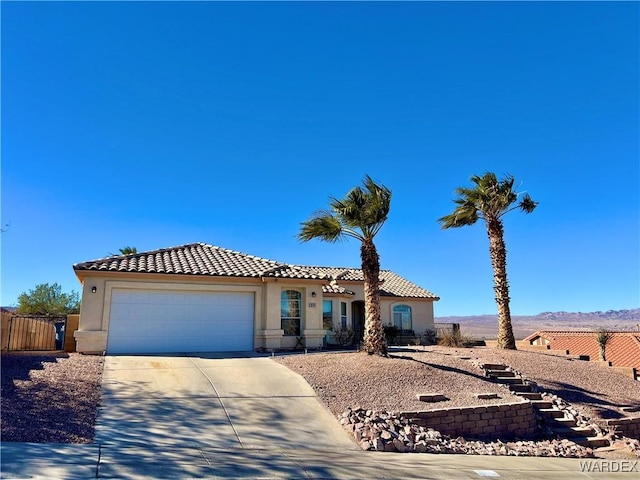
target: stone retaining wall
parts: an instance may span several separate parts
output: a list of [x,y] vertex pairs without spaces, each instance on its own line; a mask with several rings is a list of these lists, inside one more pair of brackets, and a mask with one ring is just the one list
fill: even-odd
[[418,412],[405,412],[401,414],[409,419],[414,423],[418,425],[431,428],[451,436],[467,436],[473,438],[512,438],[516,437],[524,439],[535,437],[538,432],[534,408],[530,402],[518,402],[504,404],[448,409],[440,409]]
[[607,420],[607,426],[618,435],[622,435],[631,438],[640,440],[640,417],[639,417],[617,419]]

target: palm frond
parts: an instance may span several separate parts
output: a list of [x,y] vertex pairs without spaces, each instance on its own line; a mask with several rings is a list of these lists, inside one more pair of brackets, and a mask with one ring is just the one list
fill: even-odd
[[475,224],[479,218],[478,211],[474,206],[462,205],[455,209],[453,213],[442,217],[438,219],[442,229],[456,228]]
[[390,210],[391,192],[386,186],[376,183],[371,177],[366,176],[362,185],[351,189],[343,199],[330,198],[330,206],[334,213],[340,220],[344,227],[354,232],[359,229],[362,233],[361,237],[372,238],[377,234],[387,219]]
[[482,175],[473,175],[470,180],[474,187],[459,187],[454,190],[457,197],[453,200],[456,205],[454,212],[438,219],[443,229],[474,224],[478,219],[499,218],[517,207],[526,213],[531,213],[537,205],[527,194],[517,203],[519,195],[514,189],[514,177],[507,174],[500,181],[494,172],[487,172]]
[[529,194],[525,193],[522,199],[519,204],[519,208],[524,212],[527,214],[533,212],[539,203],[540,202],[533,201],[529,195]]
[[301,223],[301,228],[297,236],[298,240],[305,242],[317,238],[329,242],[336,242],[340,240],[344,232],[343,226],[338,217],[329,212],[323,211],[318,211],[308,220]]

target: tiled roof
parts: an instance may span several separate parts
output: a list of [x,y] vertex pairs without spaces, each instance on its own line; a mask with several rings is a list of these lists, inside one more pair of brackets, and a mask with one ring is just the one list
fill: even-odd
[[386,296],[425,298],[430,298],[435,300],[439,300],[439,297],[431,292],[423,288],[416,285],[393,272],[388,270],[383,270],[380,274],[381,279],[383,282],[381,285],[381,295]]
[[347,290],[347,289],[336,284],[330,284],[326,285],[323,285],[322,288],[323,293],[328,294],[356,295],[353,291]]
[[[596,338],[596,332],[590,331],[539,331],[524,339],[528,341],[534,340],[538,337],[542,337],[548,341],[551,349],[568,350],[573,355],[589,355],[591,360],[599,360],[599,348]],[[640,370],[640,332],[620,331],[622,332],[611,332],[611,337],[606,346],[606,359],[611,362],[613,366],[622,367],[634,367]]]
[[[354,293],[338,283],[343,282],[363,282],[362,270],[353,268],[305,266],[286,264],[203,243],[195,243],[152,251],[109,257],[76,264],[73,267],[76,272],[115,272],[192,275],[232,277],[259,277],[326,280],[331,282],[323,287],[323,292],[328,293],[354,295]],[[418,286],[389,270],[382,270],[380,274],[381,286],[381,295],[385,296],[440,299],[436,295]]]
[[[380,277],[381,282],[380,289],[381,296],[421,298],[440,299],[436,295],[423,288],[418,286],[389,270],[380,270]],[[302,268],[330,278],[335,280],[335,283],[348,282],[363,282],[364,280],[362,269],[338,267],[329,267],[303,266]],[[329,293],[338,293],[336,292],[326,292]]]
[[149,273],[242,277],[269,277],[319,279],[325,278],[316,273],[305,270],[297,266],[282,263],[202,243],[190,244],[147,252],[116,256],[76,264],[72,267],[77,271]]

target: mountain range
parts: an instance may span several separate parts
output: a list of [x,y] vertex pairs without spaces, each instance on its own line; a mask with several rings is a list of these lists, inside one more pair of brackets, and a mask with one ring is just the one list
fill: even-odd
[[[640,331],[640,308],[635,309],[588,312],[543,312],[536,315],[512,315],[512,325],[516,339],[521,339],[539,330],[597,330],[602,328],[612,331]],[[495,338],[497,331],[497,315],[456,316],[443,316],[434,318],[436,323],[459,323],[463,333],[478,339],[490,339]]]

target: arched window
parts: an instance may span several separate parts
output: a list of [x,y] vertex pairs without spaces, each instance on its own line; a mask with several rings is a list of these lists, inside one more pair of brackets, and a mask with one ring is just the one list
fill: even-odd
[[293,290],[284,290],[281,294],[281,326],[285,336],[299,336],[301,329],[302,296],[300,292]]
[[393,321],[395,326],[400,330],[404,332],[413,331],[412,322],[412,311],[410,306],[406,305],[397,305],[393,307]]

